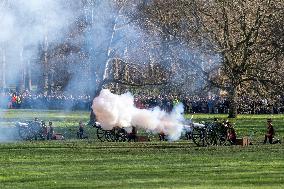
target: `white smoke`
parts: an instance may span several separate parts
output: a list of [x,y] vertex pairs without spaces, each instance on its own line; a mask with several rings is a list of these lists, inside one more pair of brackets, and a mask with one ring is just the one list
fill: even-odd
[[74,19],[74,15],[71,9],[65,1],[61,0],[2,0],[0,3],[0,27],[1,25],[0,34],[0,65],[2,65],[3,57],[5,57],[6,66],[0,69],[5,69],[7,79],[5,80],[8,82],[17,80],[20,72],[32,62],[39,56],[38,51],[40,46],[46,48],[52,43],[58,43],[62,38],[65,30],[67,30],[70,23],[72,23]]
[[[1,25],[0,34],[0,73],[5,72],[5,86],[1,80],[0,87],[8,87],[12,84],[16,83],[21,76],[22,70],[29,66],[31,62],[38,60],[40,55],[38,52],[39,46],[43,46],[49,43],[59,43],[64,34],[64,31],[68,29],[69,24],[73,22],[76,15],[69,5],[67,1],[63,0],[0,0],[0,27]],[[18,133],[16,129],[5,125],[6,123],[1,119],[5,116],[5,111],[0,111],[0,142],[11,141],[15,140]]]
[[97,118],[101,125],[103,129],[109,130],[116,126],[121,127],[128,127],[135,126],[139,129],[142,129],[156,133],[162,132],[167,136],[169,140],[179,140],[180,136],[183,129],[183,108],[182,104],[177,105],[171,113],[166,112],[157,107],[151,110],[143,109],[139,109],[134,106],[134,97],[130,93],[126,93],[121,95],[112,94],[108,89],[103,89],[100,93],[100,95],[94,99],[92,107],[95,114],[96,114]]

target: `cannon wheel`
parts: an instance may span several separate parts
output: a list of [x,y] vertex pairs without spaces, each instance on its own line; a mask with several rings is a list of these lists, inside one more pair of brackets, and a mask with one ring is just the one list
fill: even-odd
[[106,130],[105,133],[105,137],[108,142],[114,142],[116,140],[114,131],[112,130]]
[[32,140],[34,136],[32,131],[31,130],[29,126],[20,126],[19,124],[15,125],[17,126],[18,130],[19,137],[24,140]]
[[217,132],[212,131],[208,131],[207,134],[207,144],[209,145],[213,145],[222,146],[227,145],[227,137]]
[[28,128],[26,127],[19,127],[19,131],[18,129],[19,133],[19,136],[24,140],[26,140],[30,138],[30,132]]
[[207,133],[205,128],[193,128],[192,135],[192,139],[194,143],[198,146],[206,146],[207,144]]
[[100,127],[98,127],[97,130],[97,138],[102,142],[104,142],[106,139],[106,131],[104,130]]
[[123,142],[127,141],[127,131],[126,133],[125,129],[121,128],[114,128],[111,130],[107,130],[105,134],[105,137],[107,141],[112,142]]
[[116,140],[122,142],[128,141],[127,140],[127,131],[126,133],[125,129],[122,128],[121,130],[120,128],[116,135]]
[[217,133],[213,130],[209,129],[208,131],[207,129],[207,135],[206,140],[208,145],[218,145],[219,138]]

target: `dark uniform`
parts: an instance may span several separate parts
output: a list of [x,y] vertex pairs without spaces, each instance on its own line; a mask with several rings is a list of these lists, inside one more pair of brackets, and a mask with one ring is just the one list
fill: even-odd
[[162,141],[166,141],[166,136],[164,132],[160,132],[159,135],[159,140]]
[[237,135],[236,137],[236,132],[234,128],[232,127],[234,126],[230,126],[228,129],[228,138],[231,144],[234,145],[236,144],[236,139]]
[[267,122],[267,131],[265,135],[265,138],[263,143],[265,144],[267,142],[267,138],[269,142],[271,145],[273,142],[273,138],[275,134],[275,132],[274,128],[272,124],[272,120],[270,119],[268,119]]
[[132,141],[136,142],[137,140],[137,131],[136,127],[132,126],[132,130],[130,134],[129,132],[128,138],[128,142]]
[[42,121],[41,124],[41,138],[45,140],[46,138],[47,140],[48,130],[48,129],[44,121]]
[[49,123],[48,134],[47,139],[49,140],[53,139],[54,129],[54,128],[51,121]]
[[83,139],[84,137],[84,126],[82,122],[80,120],[79,124],[79,128],[77,133],[77,137],[80,139]]

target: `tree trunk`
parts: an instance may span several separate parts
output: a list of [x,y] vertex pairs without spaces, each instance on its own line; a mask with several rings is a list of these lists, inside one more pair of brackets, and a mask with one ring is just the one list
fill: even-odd
[[1,85],[2,83],[2,88],[5,89],[6,87],[6,56],[5,52],[6,54],[4,47],[3,49],[3,54],[2,59],[3,57],[2,62],[2,76],[1,80],[2,78],[2,82]]
[[26,67],[26,75],[25,80],[26,78],[25,83],[25,89],[28,89],[26,90],[31,91],[32,87],[31,74],[31,67],[30,60],[28,60],[28,65]]
[[238,106],[237,101],[237,91],[236,87],[232,87],[229,91],[228,93],[229,97],[228,95],[229,105],[229,113],[228,118],[236,118],[237,116],[237,110]]

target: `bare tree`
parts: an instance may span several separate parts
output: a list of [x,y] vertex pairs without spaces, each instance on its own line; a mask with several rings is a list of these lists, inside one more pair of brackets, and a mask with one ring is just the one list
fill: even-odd
[[230,102],[229,111],[229,117],[237,117],[237,98],[242,88],[253,86],[261,94],[268,92],[271,85],[276,85],[279,78],[279,70],[281,63],[279,60],[280,53],[279,49],[274,47],[269,37],[267,39],[268,24],[274,22],[278,19],[279,13],[275,6],[281,6],[283,11],[283,1],[261,1],[257,0],[251,1],[236,0],[232,1],[212,1],[208,2],[202,1],[195,1],[195,11],[198,22],[199,28],[198,34],[204,42],[209,44],[211,50],[220,55],[221,59],[221,67],[222,74],[217,74],[211,71],[207,74],[210,84],[226,91]]
[[[274,38],[270,36],[275,35],[272,29],[271,24],[279,22],[283,16],[284,5],[282,0],[271,1],[251,0],[253,1],[239,0],[225,1],[217,0],[210,1],[200,0],[190,0],[186,1],[152,1],[140,7],[139,12],[142,16],[145,30],[151,32],[160,32],[162,36],[163,42],[173,40],[185,46],[191,54],[199,54],[199,58],[189,62],[205,77],[211,87],[216,87],[226,92],[230,101],[229,117],[237,117],[237,98],[243,90],[252,89],[260,95],[274,91],[272,86],[277,86],[281,80],[281,76],[283,76],[283,52],[283,46],[276,42],[279,35]],[[273,30],[282,31],[278,26]],[[211,66],[209,62],[218,63]],[[202,64],[207,63],[206,67]]]

